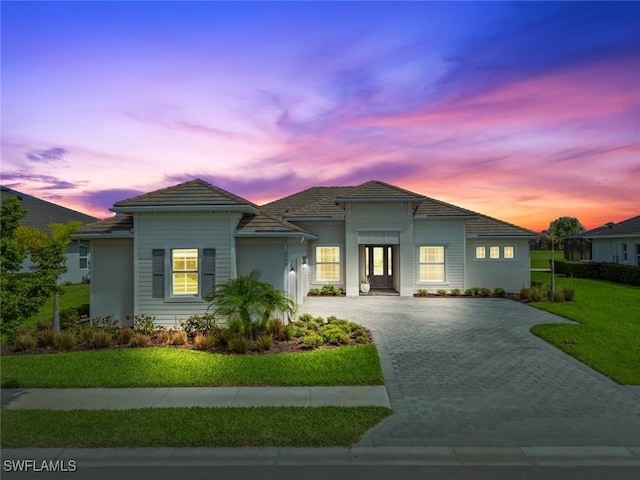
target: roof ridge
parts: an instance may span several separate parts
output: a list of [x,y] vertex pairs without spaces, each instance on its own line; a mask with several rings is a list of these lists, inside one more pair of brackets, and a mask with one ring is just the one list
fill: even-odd
[[389,189],[397,191],[412,197],[421,198],[427,198],[423,195],[389,183],[378,180],[370,180],[356,186],[351,190],[347,192],[336,197],[336,198],[343,197],[347,198],[369,186],[374,185],[379,185]]
[[[339,195],[334,194],[333,192],[322,197],[312,204],[309,204],[299,208],[295,209],[292,213],[294,212],[299,214],[309,210],[319,203],[329,200],[335,201]],[[340,187],[336,186],[337,187],[319,187],[326,189],[347,188],[352,188],[349,186]]]

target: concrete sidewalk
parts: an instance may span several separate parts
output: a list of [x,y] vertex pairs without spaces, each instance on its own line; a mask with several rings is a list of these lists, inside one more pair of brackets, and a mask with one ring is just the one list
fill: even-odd
[[17,460],[26,459],[34,460],[38,463],[51,460],[67,461],[73,460],[81,467],[125,467],[174,466],[190,467],[201,466],[253,466],[298,465],[310,466],[335,465],[438,465],[459,466],[500,465],[523,466],[623,466],[640,468],[640,448],[602,446],[598,447],[537,447],[353,447],[305,448],[283,447],[243,448],[104,448],[96,449],[54,448],[2,449],[3,459]]
[[1,405],[3,409],[99,410],[104,409],[117,410],[141,408],[198,407],[238,407],[283,406],[315,407],[326,406],[381,406],[391,408],[385,386],[346,386],[334,387],[315,386],[311,387],[196,387],[174,388],[108,388],[58,389],[1,389]]

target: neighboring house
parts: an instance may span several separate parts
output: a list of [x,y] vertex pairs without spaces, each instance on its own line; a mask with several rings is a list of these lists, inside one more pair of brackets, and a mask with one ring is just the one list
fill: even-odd
[[608,223],[604,226],[593,229],[571,237],[565,249],[565,258],[571,260],[591,260],[595,262],[608,262],[626,265],[640,265],[640,215],[617,223]]
[[[17,197],[21,202],[21,207],[27,210],[27,215],[20,220],[20,225],[34,227],[51,235],[48,225],[55,223],[66,224],[71,221],[78,221],[84,224],[96,222],[97,218],[52,203],[2,186],[0,190],[2,203],[7,197]],[[67,272],[60,277],[60,283],[80,283],[89,278],[90,258],[89,243],[75,240],[71,243],[67,251]],[[23,271],[29,271],[31,263],[28,257],[23,264]]]
[[261,206],[198,179],[114,203],[116,216],[84,227],[73,237],[91,244],[92,263],[91,316],[112,315],[121,320],[131,315],[144,314],[155,316],[159,323],[172,327],[191,314],[206,312],[206,297],[216,285],[254,270],[261,271],[261,279],[290,294],[297,303],[302,303],[309,289],[329,284],[344,289],[347,296],[358,296],[360,280],[368,275],[372,287],[394,291],[403,296],[410,296],[420,289],[431,290],[475,287],[502,288],[513,292],[529,285],[529,241],[535,237],[534,232],[381,182],[371,181],[355,187],[314,187]]

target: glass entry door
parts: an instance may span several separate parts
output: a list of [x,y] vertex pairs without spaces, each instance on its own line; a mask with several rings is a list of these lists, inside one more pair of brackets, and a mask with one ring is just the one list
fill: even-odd
[[393,283],[392,246],[370,246],[365,246],[365,270],[366,274],[369,278],[371,288],[393,288]]

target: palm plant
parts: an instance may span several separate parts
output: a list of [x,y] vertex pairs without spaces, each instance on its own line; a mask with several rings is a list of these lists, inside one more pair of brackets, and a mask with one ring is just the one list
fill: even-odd
[[251,337],[265,331],[267,322],[276,311],[289,315],[295,314],[296,304],[285,292],[277,289],[267,282],[259,281],[259,275],[258,271],[253,271],[248,275],[240,276],[217,286],[213,293],[208,298],[209,306],[213,309],[216,316],[225,318],[231,328],[245,336]]

